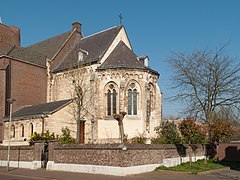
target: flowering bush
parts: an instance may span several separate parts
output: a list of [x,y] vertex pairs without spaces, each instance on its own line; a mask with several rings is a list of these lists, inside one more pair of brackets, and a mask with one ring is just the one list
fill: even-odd
[[179,128],[180,131],[183,139],[183,143],[197,144],[198,143],[204,143],[205,139],[205,135],[203,130],[203,126],[199,124],[196,123],[193,118],[187,118],[180,123]]
[[233,134],[233,130],[229,121],[223,120],[217,120],[212,123],[209,128],[209,135],[210,133],[209,140],[211,142],[226,142],[230,141]]

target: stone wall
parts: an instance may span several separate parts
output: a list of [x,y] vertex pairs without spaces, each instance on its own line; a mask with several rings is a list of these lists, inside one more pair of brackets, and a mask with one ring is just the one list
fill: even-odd
[[[41,161],[42,153],[44,148],[44,144],[42,143],[37,143],[33,146],[11,146],[10,151],[10,167],[22,168],[26,168],[35,169],[41,168],[42,164]],[[8,146],[0,146],[0,166],[7,166],[8,148]]]
[[[105,144],[92,145],[88,144],[83,145],[79,144],[67,145],[54,144],[50,144],[51,151],[53,151],[52,156],[49,157],[49,161],[53,161],[56,163],[81,164],[86,164],[108,166],[127,167],[132,166],[136,166],[150,164],[159,164],[163,163],[163,159],[171,158],[188,157],[191,152],[192,157],[203,156],[204,154],[203,147],[200,145],[196,145],[196,149],[194,152],[191,147],[187,146],[178,147],[174,145],[164,145],[160,144],[156,145],[152,144],[151,145],[141,144]],[[182,150],[179,149],[182,148]]]
[[[11,146],[10,149],[10,160],[13,161],[30,161],[28,162],[35,161],[41,161],[41,157],[44,146],[44,144],[42,143],[35,143],[34,146],[27,146],[29,145],[23,146]],[[0,146],[0,160],[7,160],[7,158],[8,146]]]
[[[48,157],[47,170],[55,170],[79,172],[125,176],[126,175],[134,174],[153,171],[157,167],[161,165],[168,166],[172,166],[189,161],[189,154],[192,158],[192,162],[204,158],[204,153],[202,145],[197,145],[192,148],[187,145],[181,145],[177,146],[173,145],[149,144],[151,145],[141,144],[80,144],[62,145],[57,142],[50,142],[48,147]],[[35,146],[15,146],[11,147],[10,158],[10,167],[19,167],[35,169],[42,167],[42,155],[44,147],[44,143],[35,143]],[[0,146],[0,166],[7,166],[7,147]]]

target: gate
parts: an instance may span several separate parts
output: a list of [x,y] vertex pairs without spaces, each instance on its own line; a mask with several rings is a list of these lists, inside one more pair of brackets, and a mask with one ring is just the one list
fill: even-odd
[[48,143],[47,140],[44,144],[44,148],[42,152],[41,159],[41,166],[42,168],[46,168],[47,167],[48,157]]

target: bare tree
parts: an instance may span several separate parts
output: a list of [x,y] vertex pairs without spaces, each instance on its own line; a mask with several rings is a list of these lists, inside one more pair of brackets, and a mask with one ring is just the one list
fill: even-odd
[[224,51],[226,48],[226,44],[215,51],[211,49],[209,49],[202,51],[194,51],[190,53],[175,53],[172,57],[168,59],[168,62],[173,69],[175,74],[172,78],[172,88],[176,89],[178,93],[172,97],[173,100],[177,100],[184,101],[187,103],[186,111],[191,115],[197,116],[201,118],[206,122],[210,124],[214,119],[216,112],[221,108],[226,108],[239,109],[240,97],[240,64],[238,59],[234,59],[226,55]]
[[119,129],[120,139],[121,143],[123,143],[124,139],[124,129],[123,122],[124,116],[128,113],[124,112],[120,112],[119,114],[115,114],[114,117],[118,122]]
[[[82,67],[77,69],[71,74],[71,79],[72,83],[71,90],[68,92],[71,92],[71,96],[73,100],[73,103],[71,107],[72,114],[74,115],[74,119],[76,120],[77,124],[77,142],[80,143],[84,143],[84,139],[85,123],[86,119],[91,119],[90,123],[91,123],[92,127],[94,123],[94,100],[95,94],[94,89],[95,89],[91,84],[91,73],[87,72],[87,69]],[[93,132],[93,127],[92,130]],[[92,137],[93,139],[93,134]]]

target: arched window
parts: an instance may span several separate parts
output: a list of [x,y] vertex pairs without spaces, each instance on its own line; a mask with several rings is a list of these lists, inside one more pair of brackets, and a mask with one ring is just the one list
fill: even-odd
[[112,103],[113,107],[112,110],[113,114],[116,114],[116,100],[117,94],[115,89],[113,89],[112,96]]
[[111,92],[112,91],[108,90],[107,95],[107,115],[110,116],[111,115],[111,111],[112,107],[110,106],[112,105],[111,98]]
[[137,115],[137,91],[135,88],[133,91],[132,97],[133,95],[133,115]]
[[31,122],[29,127],[30,129],[30,136],[32,136],[34,131],[33,130],[33,124]]
[[138,93],[136,88],[135,83],[131,83],[128,90],[128,115],[137,115],[137,95]]
[[132,91],[130,88],[128,91],[128,115],[132,115]]
[[110,116],[111,116],[117,113],[117,93],[115,85],[112,83],[110,84],[109,84],[106,95],[107,95],[107,115]]
[[9,137],[14,138],[15,138],[15,126],[13,124],[11,127],[11,136]]
[[24,125],[22,124],[20,125],[21,133],[21,137],[24,137]]

